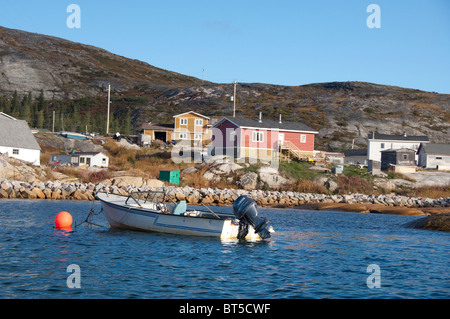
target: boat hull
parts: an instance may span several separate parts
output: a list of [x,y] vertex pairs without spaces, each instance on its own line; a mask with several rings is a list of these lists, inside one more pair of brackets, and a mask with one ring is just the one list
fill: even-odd
[[[237,239],[239,226],[234,224],[232,218],[221,219],[215,218],[205,218],[161,213],[154,210],[125,204],[124,196],[114,195],[96,195],[101,202],[104,215],[111,227],[116,228],[153,232],[167,233],[183,235],[209,237],[217,237],[223,239]],[[258,240],[259,237],[250,226],[249,232],[245,239]]]

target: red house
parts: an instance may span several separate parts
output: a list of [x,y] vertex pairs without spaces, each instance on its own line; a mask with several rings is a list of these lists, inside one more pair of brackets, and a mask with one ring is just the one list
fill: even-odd
[[238,158],[253,158],[267,160],[277,160],[280,152],[287,153],[297,158],[313,156],[315,134],[319,133],[301,122],[295,122],[281,121],[281,116],[279,121],[262,119],[261,113],[259,119],[255,119],[238,117],[224,117],[212,126],[212,142],[213,152],[217,155],[226,155]]

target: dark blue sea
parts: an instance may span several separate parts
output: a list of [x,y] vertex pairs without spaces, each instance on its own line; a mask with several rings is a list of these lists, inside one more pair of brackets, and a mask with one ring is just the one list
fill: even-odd
[[[450,234],[444,232],[410,229],[402,225],[421,217],[338,212],[310,211],[291,209],[259,209],[259,214],[270,219],[276,232],[268,242],[240,242],[110,229],[103,215],[94,216],[93,221],[101,226],[91,228],[83,225],[70,232],[54,229],[54,216],[63,210],[71,213],[77,223],[83,222],[92,205],[95,212],[100,210],[100,202],[8,200],[0,200],[0,299],[65,298],[90,299],[135,298],[166,299],[170,298],[209,299],[233,299],[354,298],[372,298],[383,299],[400,298],[441,299],[450,297]],[[78,266],[78,271],[73,271],[72,265]],[[68,288],[77,282],[79,287]],[[77,281],[69,276],[78,275]],[[231,208],[218,207],[218,211]]]

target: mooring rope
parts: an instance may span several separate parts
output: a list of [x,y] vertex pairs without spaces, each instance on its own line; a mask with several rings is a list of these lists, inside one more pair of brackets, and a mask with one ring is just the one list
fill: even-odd
[[91,226],[104,227],[102,226],[92,222],[92,217],[95,216],[99,215],[103,210],[103,206],[99,212],[95,212],[93,208],[94,203],[93,203],[89,211],[87,216],[84,221],[74,226],[76,228],[81,225],[86,223],[87,224],[91,227]]

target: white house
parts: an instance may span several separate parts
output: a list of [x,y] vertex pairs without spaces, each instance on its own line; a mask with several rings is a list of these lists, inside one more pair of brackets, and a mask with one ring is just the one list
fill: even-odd
[[26,121],[22,120],[18,120],[4,113],[0,112],[0,153],[5,154],[10,157],[16,158],[34,164],[32,165],[40,166],[40,153],[41,149],[30,129]]
[[77,152],[66,155],[67,154],[51,154],[49,162],[51,164],[69,164],[73,166],[99,167],[105,168],[109,166],[109,157],[101,152]]
[[71,154],[71,156],[70,161],[73,166],[77,166],[98,167],[108,167],[109,163],[109,157],[106,155],[100,152],[78,152]]
[[[368,150],[367,152],[368,160],[378,161],[381,162],[381,152],[385,150],[392,149],[400,149],[404,148],[411,149],[417,151],[421,143],[429,143],[429,140],[427,136],[407,136],[406,134],[400,135],[391,135],[383,134],[373,133],[368,135]],[[419,157],[416,154],[416,163]]]
[[450,144],[441,144],[430,143],[426,144],[421,144],[417,152],[418,156],[418,166],[434,169],[439,169],[450,170]]

